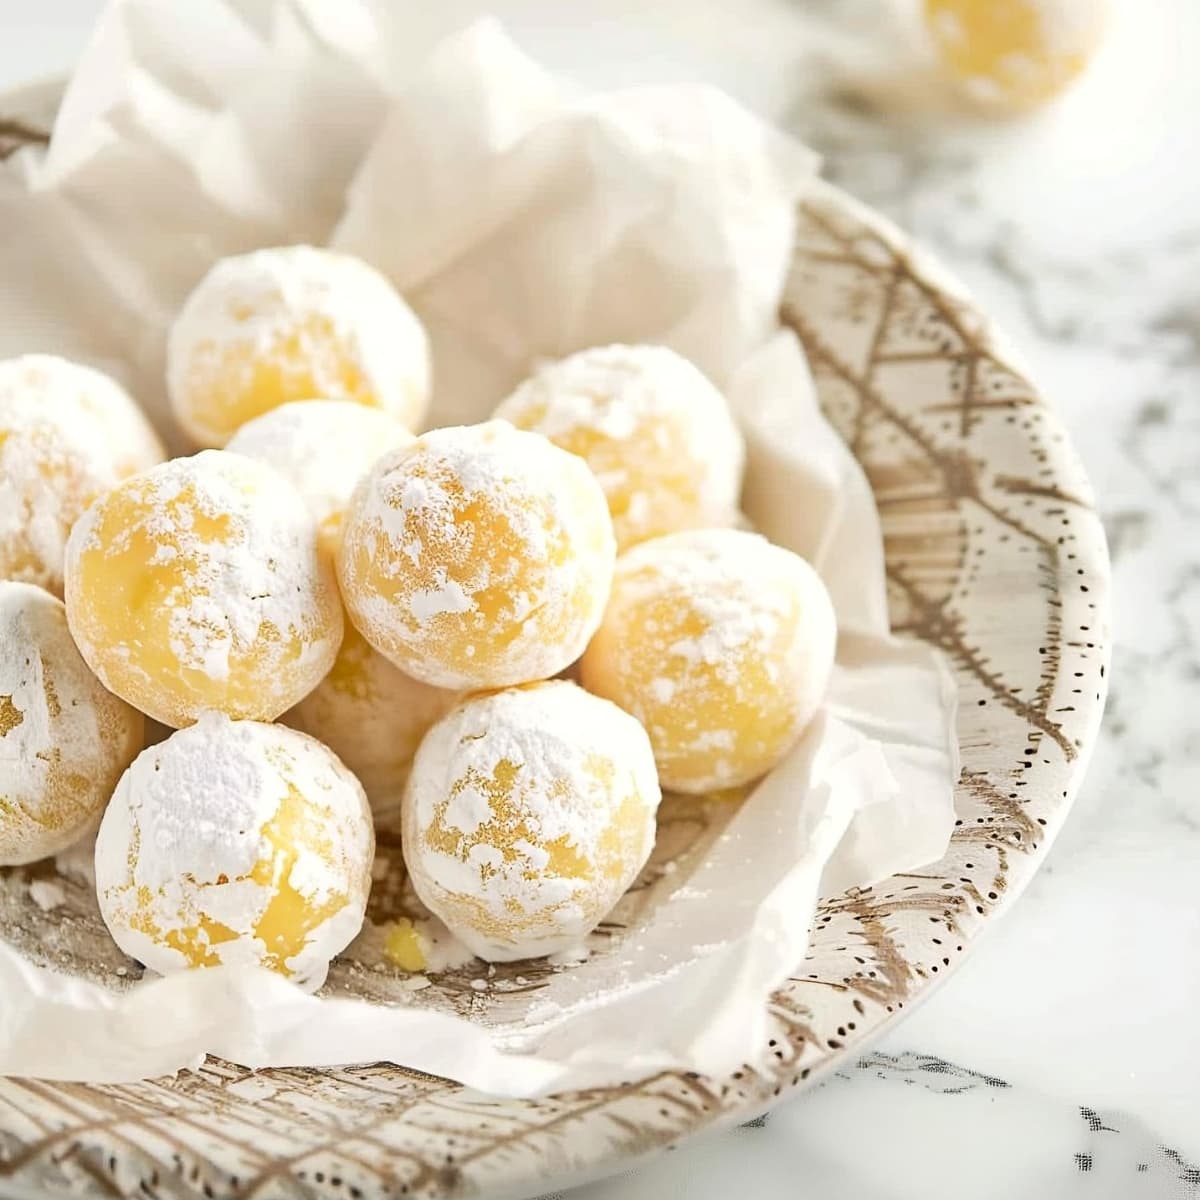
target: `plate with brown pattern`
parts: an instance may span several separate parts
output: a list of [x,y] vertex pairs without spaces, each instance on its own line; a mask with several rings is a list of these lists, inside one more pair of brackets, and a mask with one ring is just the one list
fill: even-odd
[[[378,1197],[529,1195],[613,1171],[699,1132],[747,1121],[857,1053],[957,966],[980,933],[1032,878],[1071,805],[1097,731],[1107,683],[1109,563],[1089,485],[1060,421],[977,305],[886,220],[830,185],[820,184],[799,206],[794,260],[779,316],[806,347],[822,406],[867,472],[883,524],[892,628],[940,648],[957,673],[962,764],[954,834],[943,860],[921,871],[821,899],[807,957],[772,998],[769,1064],[718,1078],[667,1072],[623,1085],[523,1101],[482,1097],[448,1081],[392,1065],[250,1072],[218,1060],[168,1079],[118,1086],[0,1079],[0,1194],[46,1198],[131,1196],[374,1200]],[[49,84],[0,97],[0,161],[44,147],[62,86]],[[28,879],[0,870],[0,934],[16,944],[36,939],[48,916],[29,900]],[[84,950],[104,930],[68,913],[55,932]]]

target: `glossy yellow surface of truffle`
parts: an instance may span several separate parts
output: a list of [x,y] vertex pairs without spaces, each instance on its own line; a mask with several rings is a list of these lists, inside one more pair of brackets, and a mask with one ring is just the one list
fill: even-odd
[[427,338],[418,318],[383,276],[359,259],[305,245],[262,250],[219,261],[192,292],[172,327],[168,345],[168,379],[171,404],[182,428],[201,446],[222,447],[243,424],[286,403],[323,397],[350,401],[389,412],[409,428],[419,423],[428,405],[430,365]]
[[641,545],[619,559],[611,599],[602,624],[581,662],[581,680],[587,689],[618,704],[646,726],[664,788],[701,793],[733,787],[759,777],[780,762],[819,707],[827,688],[836,646],[836,625],[831,601],[818,576],[802,558],[751,533],[728,529],[672,534]]
[[143,746],[144,717],[104,688],[87,667],[71,639],[62,602],[39,587],[12,581],[0,581],[0,867],[28,863],[61,852],[88,831],[97,822],[122,772]]
[[603,919],[629,887],[652,851],[660,792],[645,731],[626,713],[566,681],[552,681],[492,693],[466,700],[429,731],[418,752],[403,805],[403,849],[411,880],[423,903],[471,950],[489,961],[508,961],[572,948]]
[[209,709],[242,718],[273,720],[314,689],[332,666],[342,637],[343,619],[331,564],[318,549],[316,522],[295,490],[273,470],[246,457],[209,450],[191,458],[174,460],[124,482],[96,503],[76,525],[68,545],[66,591],[68,620],[82,655],[106,686],[142,711],[165,724],[181,728]]
[[609,589],[615,553],[612,525],[602,491],[582,460],[538,436],[496,420],[482,425],[439,429],[384,457],[358,488],[346,516],[338,559],[339,581],[350,618],[369,643],[407,674],[438,687],[465,689],[500,687],[551,677],[577,659],[598,624]]

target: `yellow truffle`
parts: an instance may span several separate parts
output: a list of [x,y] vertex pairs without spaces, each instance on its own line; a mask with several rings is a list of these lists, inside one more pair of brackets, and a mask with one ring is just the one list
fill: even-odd
[[427,947],[419,931],[410,919],[401,917],[392,925],[385,936],[384,947],[384,954],[387,959],[404,971],[412,973],[426,970],[428,966]]
[[246,457],[209,450],[191,458],[173,460],[122,483],[90,508],[73,530],[67,550],[66,597],[70,628],[86,661],[112,691],[164,724],[180,728],[210,709],[243,718],[273,720],[313,689],[333,665],[344,622],[330,562],[318,551],[316,523],[296,491],[275,471]]
[[412,429],[421,421],[428,404],[430,364],[427,337],[417,317],[381,274],[355,258],[304,245],[263,250],[219,261],[193,291],[171,329],[168,346],[168,383],[173,410],[185,431],[201,446],[222,447],[244,423],[288,402],[328,397],[382,409]]
[[339,540],[344,513],[356,486],[385,452],[414,441],[412,433],[391,414],[350,401],[314,400],[287,403],[243,425],[225,447],[229,452],[243,454],[273,467],[297,489],[318,521],[324,548],[333,553]]
[[348,626],[334,666],[322,682],[283,718],[290,725],[320,739],[333,750],[364,784],[378,828],[391,828],[398,823],[400,797],[420,740],[431,726],[452,707],[460,694],[426,685],[406,675],[371,647],[352,626]]
[[369,643],[407,674],[438,687],[482,689],[547,678],[569,665],[581,652],[599,623],[611,581],[616,546],[604,496],[583,461],[535,435],[495,420],[482,425],[435,430],[381,459],[357,490],[347,514],[338,559],[339,580],[350,618]]
[[312,990],[323,982],[330,960],[360,932],[371,881],[374,837],[365,794],[351,773],[320,743],[286,727],[231,720],[211,712],[193,726],[142,752],[122,777],[104,817],[96,843],[96,885],[102,915],[115,941],[126,952],[159,973],[219,965],[267,967]]
[[162,461],[163,448],[136,404],[114,381],[98,371],[51,356],[33,355],[0,362],[0,578],[23,580],[62,594],[64,548],[73,523],[94,499],[122,479]]
[[820,706],[831,674],[837,631],[832,604],[818,576],[802,558],[751,533],[730,529],[673,534],[641,545],[618,560],[611,600],[602,625],[581,661],[581,680],[590,691],[612,700],[641,721],[649,735],[664,788],[699,793],[738,786],[762,775],[780,761]]
[[1058,94],[1085,69],[1099,47],[1107,21],[1106,0],[924,0],[925,20],[940,60],[974,100],[986,106],[1014,110],[1035,106]]
[[0,580],[0,867],[31,862],[63,851],[86,832],[100,816],[122,772],[142,747],[144,732],[143,716],[103,688],[84,662],[71,639],[62,602],[44,590],[28,584]]
[[543,434],[557,445],[585,459],[605,491],[620,551],[658,535],[685,529],[732,525],[737,517],[745,455],[744,441],[723,396],[691,362],[666,347],[649,345],[613,345],[588,349],[541,368],[500,405],[495,414],[520,428]]
[[652,850],[660,793],[646,732],[626,713],[566,681],[549,681],[468,699],[431,729],[417,753],[403,806],[403,850],[412,883],[420,899],[476,954],[493,962],[547,955],[574,946],[602,920],[632,883]]

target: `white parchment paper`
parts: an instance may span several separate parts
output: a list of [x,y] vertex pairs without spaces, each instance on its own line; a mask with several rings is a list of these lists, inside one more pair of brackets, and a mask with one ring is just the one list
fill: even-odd
[[956,761],[953,681],[932,651],[888,637],[881,535],[869,488],[856,463],[820,414],[802,350],[775,318],[791,254],[794,206],[816,167],[812,155],[712,89],[686,85],[585,96],[528,61],[493,22],[479,23],[439,47],[425,66],[409,72],[396,12],[354,0],[122,0],[109,8],[67,94],[49,153],[23,152],[0,173],[0,355],[49,350],[85,359],[124,379],[177,450],[190,449],[169,420],[162,391],[165,330],[185,295],[216,257],[261,245],[326,241],[374,262],[399,286],[430,329],[435,357],[434,425],[482,419],[538,359],[616,340],[665,342],[690,357],[729,395],[750,442],[746,514],[769,537],[810,557],[830,586],[840,621],[839,659],[828,705],[788,759],[747,797],[697,864],[657,883],[634,924],[603,953],[551,974],[534,994],[478,1017],[345,995],[309,997],[268,972],[199,971],[119,989],[33,964],[0,936],[0,1073],[115,1082],[169,1073],[213,1053],[248,1066],[300,1066],[390,1060],[500,1094],[525,1095],[615,1081],[669,1067],[716,1073],[755,1059],[763,1045],[768,994],[802,961],[817,900],[938,858],[950,834]]

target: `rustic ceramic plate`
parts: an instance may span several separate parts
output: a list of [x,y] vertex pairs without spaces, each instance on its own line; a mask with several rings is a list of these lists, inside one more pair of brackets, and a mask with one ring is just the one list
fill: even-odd
[[[867,470],[883,520],[893,628],[940,647],[957,669],[963,770],[957,794],[957,827],[945,859],[923,871],[822,901],[809,955],[772,1001],[774,1059],[766,1074],[741,1070],[724,1079],[667,1073],[629,1085],[532,1101],[489,1100],[446,1081],[385,1064],[331,1071],[275,1070],[252,1074],[218,1061],[178,1078],[129,1086],[87,1086],[0,1079],[0,1194],[47,1197],[160,1196],[349,1198],[532,1194],[613,1170],[698,1132],[749,1119],[855,1052],[957,966],[975,938],[1034,874],[1070,805],[1097,729],[1106,688],[1108,560],[1088,484],[1058,419],[974,305],[886,221],[826,185],[800,207],[795,259],[781,315],[805,343],[825,410]],[[44,140],[59,90],[48,86],[0,99],[0,156]],[[48,919],[31,903],[4,933],[19,944]]]

